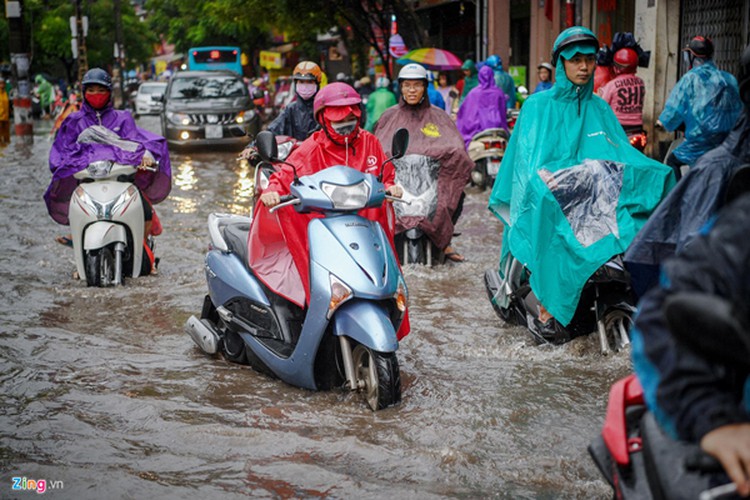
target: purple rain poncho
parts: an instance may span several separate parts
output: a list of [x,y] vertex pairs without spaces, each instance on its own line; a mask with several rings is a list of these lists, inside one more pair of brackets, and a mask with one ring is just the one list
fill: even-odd
[[[69,224],[68,215],[69,201],[79,181],[72,176],[87,167],[89,163],[100,160],[111,160],[122,164],[139,165],[146,150],[150,152],[158,163],[158,172],[139,170],[134,183],[153,205],[168,197],[171,187],[171,168],[166,140],[162,137],[137,127],[130,113],[113,109],[111,103],[98,113],[84,100],[81,110],[65,119],[55,139],[50,154],[49,163],[52,179],[44,195],[49,214],[57,222],[64,225]],[[133,152],[112,145],[95,143],[78,143],[79,135],[86,129],[96,125],[100,125],[115,132],[120,138],[139,143]]]
[[467,149],[473,135],[490,128],[502,128],[508,131],[506,105],[507,97],[501,88],[497,88],[494,77],[494,73],[489,66],[483,66],[478,73],[479,85],[470,91],[460,106],[456,120],[456,125],[462,136]]

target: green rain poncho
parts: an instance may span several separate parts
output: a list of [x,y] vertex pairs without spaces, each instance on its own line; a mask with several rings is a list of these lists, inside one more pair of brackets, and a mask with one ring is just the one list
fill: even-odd
[[[489,208],[504,224],[501,264],[511,254],[530,271],[530,286],[543,305],[563,325],[568,325],[576,309],[581,291],[588,278],[613,256],[623,253],[645,221],[675,182],[670,168],[645,156],[630,145],[627,137],[608,104],[593,93],[593,76],[584,87],[573,84],[565,75],[563,58],[570,58],[577,53],[594,53],[592,46],[572,45],[563,50],[556,64],[558,78],[550,91],[533,94],[525,102],[514,129],[489,201]],[[570,36],[592,33],[584,27],[572,27],[562,32],[554,44],[555,49]]]

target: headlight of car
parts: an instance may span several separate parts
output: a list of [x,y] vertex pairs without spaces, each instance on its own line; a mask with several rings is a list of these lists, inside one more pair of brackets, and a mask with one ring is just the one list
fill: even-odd
[[255,114],[255,111],[251,110],[245,110],[238,113],[234,121],[238,124],[242,124],[251,121]]
[[188,115],[184,113],[178,113],[170,111],[166,111],[166,118],[171,122],[175,124],[182,125],[186,125],[190,124],[190,119]]
[[370,188],[364,180],[356,184],[344,186],[326,183],[321,183],[321,188],[332,202],[335,209],[350,210],[364,208],[369,198]]

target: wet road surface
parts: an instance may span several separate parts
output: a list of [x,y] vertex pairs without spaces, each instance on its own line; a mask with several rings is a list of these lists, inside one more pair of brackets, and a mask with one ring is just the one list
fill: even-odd
[[[536,347],[524,329],[505,327],[494,315],[483,288],[482,273],[497,264],[501,227],[486,209],[488,194],[469,189],[454,245],[469,261],[432,268],[407,266],[412,332],[399,346],[403,399],[401,405],[373,414],[359,397],[339,391],[317,393],[291,387],[239,365],[202,354],[182,329],[187,317],[199,313],[205,291],[202,263],[208,240],[206,220],[210,212],[249,214],[253,171],[235,159],[237,152],[172,152],[173,186],[170,197],[157,207],[164,227],[155,252],[161,259],[158,276],[133,279],[116,289],[94,289],[71,277],[75,268],[72,252],[53,240],[68,230],[50,220],[41,197],[48,183],[49,122],[37,122],[33,146],[14,143],[0,152],[0,201],[2,208],[0,254],[0,498],[28,498],[31,492],[12,490],[12,477],[46,480],[46,494],[54,498],[524,498],[607,498],[610,494],[585,449],[602,424],[609,384],[629,372],[628,356],[601,357],[595,337],[578,339],[563,347]],[[157,117],[141,117],[138,125],[159,132]]]

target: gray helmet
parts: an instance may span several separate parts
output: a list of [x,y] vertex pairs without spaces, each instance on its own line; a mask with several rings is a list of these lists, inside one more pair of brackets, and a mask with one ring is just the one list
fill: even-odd
[[93,68],[86,72],[81,83],[82,87],[84,88],[89,85],[94,84],[102,85],[103,86],[110,90],[112,89],[112,81],[110,75],[104,70],[100,68]]

